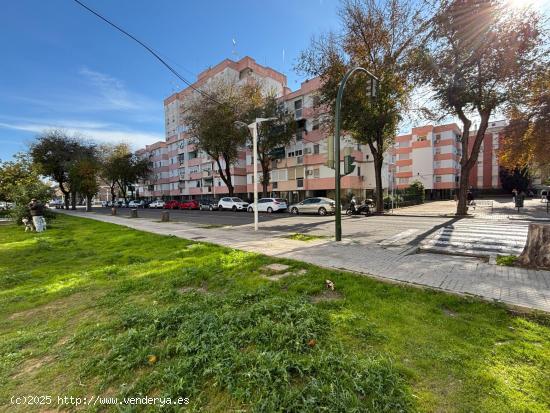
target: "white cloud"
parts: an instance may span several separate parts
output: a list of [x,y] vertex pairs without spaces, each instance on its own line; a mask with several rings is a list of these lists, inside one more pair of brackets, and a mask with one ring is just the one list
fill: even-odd
[[35,133],[37,134],[49,129],[62,129],[69,134],[77,134],[89,139],[100,142],[107,142],[111,143],[126,142],[136,149],[163,139],[162,135],[149,132],[132,130],[101,122],[79,121],[78,120],[70,121],[20,120],[15,122],[11,121],[0,121],[0,128],[16,130]]
[[141,95],[128,91],[123,82],[116,78],[106,74],[84,67],[79,70],[79,74],[82,75],[89,84],[94,87],[97,96],[92,102],[92,108],[94,105],[102,108],[116,110],[122,110],[126,111],[150,109],[154,106],[160,107],[160,103],[153,102],[149,99]]

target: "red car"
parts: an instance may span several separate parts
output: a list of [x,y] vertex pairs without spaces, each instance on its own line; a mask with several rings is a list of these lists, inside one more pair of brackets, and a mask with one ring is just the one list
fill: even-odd
[[167,201],[164,206],[165,209],[180,209],[180,202],[175,200],[170,200],[172,201]]
[[200,205],[198,201],[194,199],[191,200],[180,202],[180,209],[187,209],[191,210],[192,209],[197,209],[197,211],[200,207]]

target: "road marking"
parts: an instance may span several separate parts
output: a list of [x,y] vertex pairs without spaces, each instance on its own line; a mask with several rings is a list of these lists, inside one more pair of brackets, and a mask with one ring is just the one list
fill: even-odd
[[379,245],[389,245],[408,237],[420,231],[418,230],[420,229],[408,229],[406,230],[401,232],[379,243]]

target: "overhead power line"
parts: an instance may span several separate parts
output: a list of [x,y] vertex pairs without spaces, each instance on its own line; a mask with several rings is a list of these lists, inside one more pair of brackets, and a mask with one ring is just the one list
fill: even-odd
[[203,96],[220,105],[223,105],[221,103],[207,93],[197,88],[189,81],[181,75],[170,65],[156,52],[150,47],[146,44],[116,24],[89,7],[85,4],[78,0],[73,0],[73,1],[111,26],[139,44],[155,57],[159,61],[167,68],[177,77],[195,91],[199,93]]

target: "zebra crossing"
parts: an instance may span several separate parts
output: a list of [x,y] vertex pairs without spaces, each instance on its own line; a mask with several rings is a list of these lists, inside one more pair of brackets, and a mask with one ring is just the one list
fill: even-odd
[[480,219],[463,219],[440,229],[423,240],[419,245],[421,251],[445,253],[449,254],[479,256],[508,255],[520,255],[526,243],[529,223],[525,221],[499,221]]

